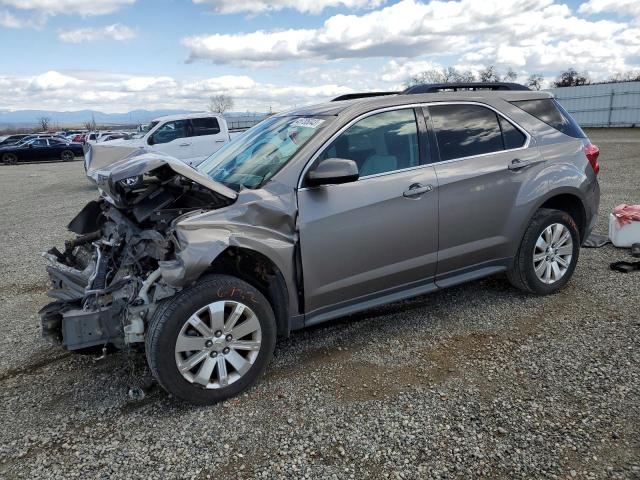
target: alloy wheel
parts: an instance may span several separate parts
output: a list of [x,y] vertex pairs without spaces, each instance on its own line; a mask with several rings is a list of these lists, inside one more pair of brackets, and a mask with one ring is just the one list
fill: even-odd
[[533,260],[535,273],[538,279],[546,284],[553,284],[562,278],[570,267],[573,254],[573,243],[571,233],[565,225],[558,223],[554,223],[543,230],[536,242],[533,254]]
[[7,165],[13,165],[17,164],[17,157],[15,154],[11,153],[7,153],[3,155],[3,163]]
[[247,373],[257,359],[261,346],[262,334],[259,320],[255,313],[246,305],[239,302],[226,300],[212,303],[200,309],[186,320],[177,337],[175,347],[175,359],[178,370],[187,381],[209,389],[223,388],[235,382]]
[[62,161],[66,162],[74,160],[75,156],[73,152],[68,150],[66,150],[62,152],[61,157]]

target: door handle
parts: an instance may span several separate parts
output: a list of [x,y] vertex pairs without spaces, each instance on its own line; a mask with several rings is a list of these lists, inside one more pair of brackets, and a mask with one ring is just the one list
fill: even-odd
[[224,140],[215,140],[215,143],[223,143],[226,141]]
[[186,147],[192,145],[189,143],[182,143],[184,144],[179,144],[180,147]]
[[515,171],[531,165],[531,161],[527,160],[513,159],[509,164],[507,168],[510,170]]
[[408,198],[418,196],[424,193],[430,192],[434,189],[432,185],[423,185],[419,183],[415,183],[410,186],[409,189],[403,192],[403,196]]

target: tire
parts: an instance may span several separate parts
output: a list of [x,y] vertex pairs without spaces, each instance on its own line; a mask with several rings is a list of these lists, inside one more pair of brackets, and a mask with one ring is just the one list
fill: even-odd
[[[253,385],[264,372],[273,354],[277,333],[274,312],[266,299],[256,288],[241,280],[227,275],[209,275],[160,304],[150,321],[145,341],[147,360],[152,374],[166,391],[178,399],[197,405],[209,405],[231,398]],[[224,317],[224,326],[218,332],[209,308],[223,313],[223,317],[218,316],[218,325],[222,325],[219,319]],[[233,313],[237,313],[237,309],[242,311],[233,323]],[[182,351],[192,345],[196,350]],[[238,338],[228,336],[236,331]],[[259,330],[250,330],[259,324]],[[185,369],[181,373],[179,365]]]
[[63,150],[61,153],[60,157],[63,162],[67,162],[72,161],[75,159],[75,154],[73,151],[69,150]]
[[5,153],[2,157],[3,163],[6,165],[16,165],[18,161],[16,154],[12,153]]
[[[568,283],[572,276],[578,260],[580,245],[580,235],[575,221],[568,213],[553,209],[540,209],[535,214],[525,233],[512,266],[507,272],[507,277],[513,286],[527,292],[542,295],[553,294],[560,290]],[[558,232],[560,239],[546,243],[547,237],[553,239],[554,232]],[[570,245],[568,237],[561,245],[560,241],[565,237],[567,231],[570,236]]]

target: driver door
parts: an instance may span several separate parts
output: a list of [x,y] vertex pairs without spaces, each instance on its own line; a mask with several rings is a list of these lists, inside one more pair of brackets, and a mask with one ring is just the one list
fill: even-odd
[[176,120],[174,121],[169,121],[160,126],[152,135],[152,149],[183,161],[187,160],[193,156],[192,140],[188,135],[188,130],[189,124],[188,120]]
[[314,163],[333,157],[354,160],[358,165],[360,177],[356,182],[310,188],[304,187],[298,190],[299,228],[307,321],[314,323],[313,318],[338,309],[419,288],[432,284],[436,269],[438,200],[437,181],[433,167],[427,164],[426,135],[422,135],[413,109],[405,108],[371,115],[355,123],[329,144]]

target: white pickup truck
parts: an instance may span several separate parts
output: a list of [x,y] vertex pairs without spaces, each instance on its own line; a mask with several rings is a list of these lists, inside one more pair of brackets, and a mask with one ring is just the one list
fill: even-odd
[[129,140],[113,140],[102,143],[102,145],[113,145],[133,147],[144,147],[148,150],[155,151],[174,157],[195,168],[206,158],[230,141],[231,136],[225,119],[222,114],[208,113],[192,113],[159,117],[151,122],[146,130],[139,133]]

